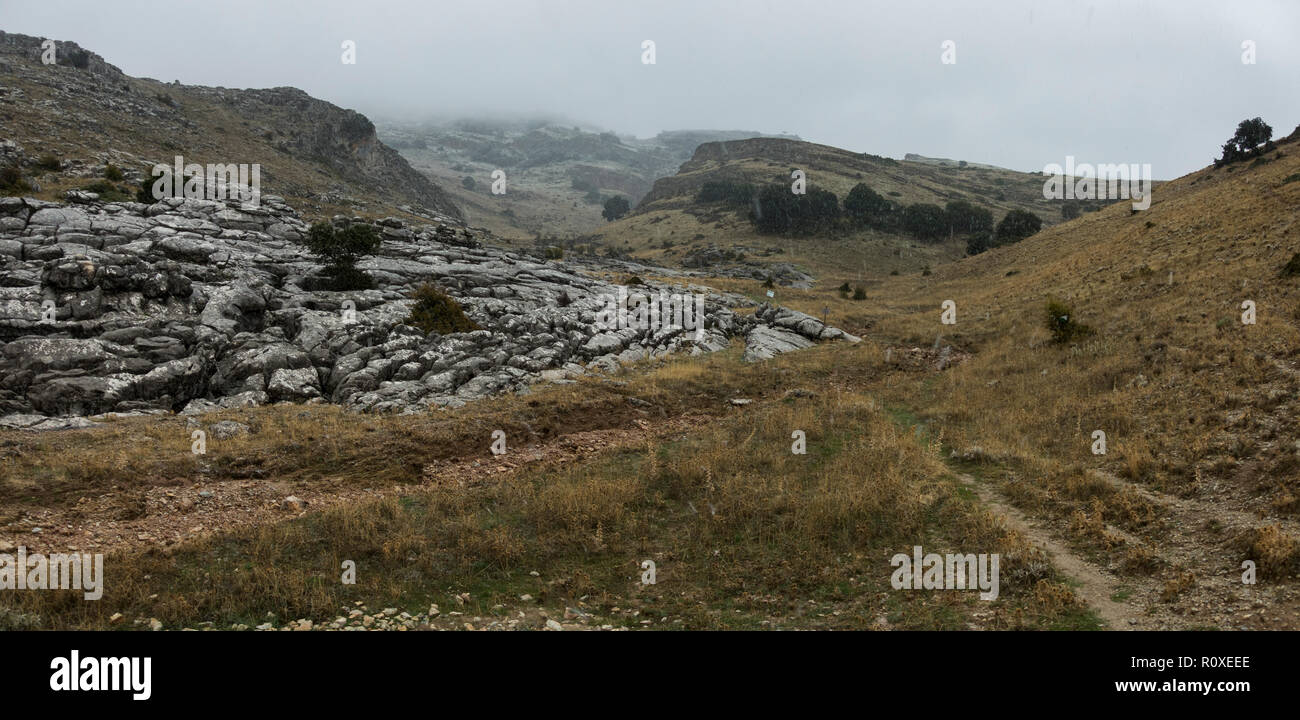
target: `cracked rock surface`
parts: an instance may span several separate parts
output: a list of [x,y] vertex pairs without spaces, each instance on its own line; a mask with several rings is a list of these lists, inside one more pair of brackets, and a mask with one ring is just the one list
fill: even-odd
[[[736,311],[754,306],[748,299],[692,285],[684,288],[651,282],[628,291],[704,294],[705,330],[598,328],[596,314],[620,288],[593,273],[627,269],[616,261],[553,262],[482,246],[472,231],[445,217],[441,223],[416,226],[399,219],[334,218],[334,223],[371,222],[384,240],[380,252],[357,263],[376,283],[372,290],[344,292],[310,289],[322,266],[300,243],[309,227],[280,197],[264,196],[256,208],[231,201],[169,198],[155,204],[107,203],[82,195],[71,205],[26,198],[0,198],[0,426],[35,429],[78,427],[85,423],[71,420],[106,413],[196,412],[274,402],[331,402],[362,411],[417,412],[436,406],[455,406],[496,393],[522,390],[536,381],[563,381],[577,375],[671,353],[707,353],[727,347],[734,336],[746,339],[745,359],[760,360],[826,340],[858,340],[807,315],[764,303],[752,313]],[[428,334],[406,324],[414,287],[430,281],[457,300],[482,330],[446,335]]]

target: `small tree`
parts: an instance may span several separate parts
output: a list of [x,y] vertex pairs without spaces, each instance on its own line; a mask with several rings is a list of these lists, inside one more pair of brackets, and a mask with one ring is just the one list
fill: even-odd
[[465,176],[462,180],[462,186],[466,189],[471,191],[475,189],[477,184],[473,177]]
[[336,229],[329,221],[321,221],[312,225],[304,242],[308,249],[326,264],[325,274],[331,278],[333,288],[337,290],[362,289],[370,287],[373,283],[369,276],[355,269],[355,264],[361,257],[372,254],[378,250],[382,242],[374,227],[366,224],[352,224],[341,230]]
[[1016,209],[1011,211],[998,223],[995,233],[996,243],[1001,245],[1019,241],[1036,233],[1041,229],[1042,221],[1038,216],[1025,210]]
[[1240,122],[1235,133],[1222,147],[1222,155],[1215,163],[1216,167],[1242,159],[1258,155],[1273,148],[1271,141],[1273,129],[1259,117]]
[[602,216],[608,221],[614,221],[626,215],[630,210],[630,204],[626,197],[620,196],[614,196],[609,198],[605,201]]

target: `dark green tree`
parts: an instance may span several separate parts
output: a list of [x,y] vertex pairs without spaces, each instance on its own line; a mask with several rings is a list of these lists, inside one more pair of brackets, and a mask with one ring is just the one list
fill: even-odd
[[605,201],[602,216],[608,221],[614,221],[626,215],[630,210],[630,204],[626,197],[622,196],[614,196],[609,198]]
[[927,241],[934,241],[942,238],[948,233],[948,225],[946,215],[943,209],[936,205],[919,203],[906,206],[902,213],[902,226],[907,232],[920,239]]
[[1271,141],[1273,129],[1259,117],[1240,122],[1235,133],[1222,147],[1222,155],[1215,163],[1216,167],[1242,159],[1258,155],[1273,148]]
[[966,254],[972,256],[981,253],[989,249],[992,245],[992,234],[988,231],[982,231],[970,235],[967,241]]
[[965,235],[985,231],[991,231],[994,227],[992,212],[986,208],[978,207],[967,201],[959,200],[947,203],[945,209],[950,235]]
[[362,289],[370,287],[374,282],[363,272],[356,270],[355,265],[360,258],[375,253],[383,241],[373,226],[366,224],[351,224],[340,230],[328,221],[321,221],[312,225],[303,244],[326,265],[325,274],[332,279],[331,286],[337,290]]
[[865,226],[879,226],[891,211],[891,203],[864,183],[857,183],[844,198],[844,209],[846,213],[855,223]]
[[1003,245],[1016,242],[1037,233],[1041,229],[1042,221],[1038,216],[1025,210],[1016,209],[1010,211],[997,225],[995,233],[996,244]]

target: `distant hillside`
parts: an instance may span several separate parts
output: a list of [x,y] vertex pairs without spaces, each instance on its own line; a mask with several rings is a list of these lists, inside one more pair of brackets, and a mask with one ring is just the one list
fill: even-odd
[[[0,71],[3,75],[3,110],[0,114],[0,139],[17,143],[8,152],[49,195],[79,185],[109,162],[121,167],[132,178],[157,162],[169,163],[179,154],[188,162],[261,164],[262,192],[284,196],[302,209],[323,214],[336,211],[391,214],[400,206],[427,210],[460,220],[461,212],[440,187],[410,167],[401,155],[378,140],[372,123],[363,115],[338,107],[293,88],[243,90],[190,86],[129,77],[98,55],[68,41],[56,41],[57,63],[42,64],[42,38],[0,32]],[[58,171],[32,167],[33,160],[49,155],[63,163]]]
[[[537,233],[563,235],[591,232],[605,222],[600,215],[604,198],[620,194],[636,205],[659,178],[674,174],[701,143],[766,136],[756,131],[676,130],[643,140],[566,124],[551,119],[527,121],[461,119],[421,122],[379,121],[379,134],[417,168],[445,187],[474,223],[507,237],[525,237]],[[492,172],[499,169],[506,173],[507,190],[505,195],[491,194]],[[472,187],[466,187],[465,178],[472,179]]]
[[628,217],[601,227],[593,239],[616,250],[667,264],[697,265],[712,245],[732,256],[742,252],[748,261],[795,264],[816,275],[852,273],[856,277],[918,271],[930,265],[964,256],[965,241],[920,243],[903,234],[870,230],[800,238],[759,234],[749,220],[749,207],[699,202],[697,195],[706,182],[790,186],[792,169],[804,171],[809,187],[832,191],[841,202],[854,186],[863,182],[895,206],[924,203],[942,206],[951,201],[965,201],[991,212],[995,223],[1012,210],[1021,209],[1037,215],[1046,226],[1062,221],[1061,203],[1042,198],[1043,175],[982,166],[903,161],[797,140],[762,138],[702,144],[675,175],[658,180]]
[[904,161],[913,162],[926,163],[954,167],[971,167],[993,169],[1005,169],[994,165],[979,163],[974,163],[963,160],[954,160],[946,158],[932,158],[913,153],[907,153],[904,157]]

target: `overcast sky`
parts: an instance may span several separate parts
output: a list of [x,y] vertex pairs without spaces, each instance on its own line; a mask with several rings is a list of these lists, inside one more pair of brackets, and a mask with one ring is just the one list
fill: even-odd
[[[806,140],[900,158],[908,151],[1036,171],[1071,154],[1080,162],[1150,163],[1157,179],[1173,178],[1209,164],[1240,120],[1261,115],[1281,137],[1300,124],[1300,2],[1277,0],[1062,2],[1043,0],[912,2],[861,0],[640,0],[429,0],[225,0],[218,2],[0,0],[0,30],[76,41],[132,75],[227,87],[296,86],[316,96],[376,117],[508,113],[561,115],[587,125],[644,136],[671,129],[735,129],[796,133]],[[356,42],[356,64],[341,63],[343,41]],[[655,41],[655,65],[642,64],[644,40]],[[1256,64],[1242,63],[1244,41],[1255,43]],[[942,63],[943,42],[955,42],[955,64]]]

